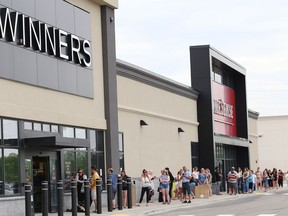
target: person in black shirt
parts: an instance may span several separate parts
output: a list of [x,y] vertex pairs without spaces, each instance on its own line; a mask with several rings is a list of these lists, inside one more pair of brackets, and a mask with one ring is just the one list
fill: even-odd
[[218,167],[216,167],[215,170],[215,176],[216,190],[216,195],[221,195],[220,190],[221,183],[222,177],[222,175]]

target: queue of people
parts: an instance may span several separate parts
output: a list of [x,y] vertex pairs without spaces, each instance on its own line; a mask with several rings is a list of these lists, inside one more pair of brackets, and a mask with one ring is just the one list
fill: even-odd
[[259,166],[256,171],[249,169],[245,166],[244,170],[238,167],[237,172],[233,166],[227,176],[228,187],[230,195],[235,194],[233,195],[244,193],[244,194],[248,193],[252,193],[255,191],[262,190],[266,192],[270,189],[278,189],[279,187],[283,187],[283,181],[286,179],[288,185],[288,172],[284,173],[281,169],[277,170],[275,167],[271,170],[266,168],[262,172]]

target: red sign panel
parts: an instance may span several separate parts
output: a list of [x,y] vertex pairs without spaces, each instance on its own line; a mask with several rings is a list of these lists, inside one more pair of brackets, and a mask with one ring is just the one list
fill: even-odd
[[221,134],[229,136],[237,136],[236,118],[235,101],[235,94],[234,90],[228,87],[212,81],[212,89],[213,89],[212,93],[213,97],[214,129],[214,133]]

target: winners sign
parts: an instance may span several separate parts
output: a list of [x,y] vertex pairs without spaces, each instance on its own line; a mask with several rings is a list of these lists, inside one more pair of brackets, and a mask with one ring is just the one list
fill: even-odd
[[45,23],[35,20],[30,17],[15,11],[12,11],[8,8],[0,8],[0,39],[4,39],[8,42],[16,43],[14,44],[21,46],[45,53],[52,56],[68,61],[74,62],[75,64],[79,64],[84,67],[89,67],[91,64],[91,55],[88,50],[91,46],[89,41],[85,39],[81,39],[77,36],[73,34],[68,33],[63,30],[53,27],[49,26]]

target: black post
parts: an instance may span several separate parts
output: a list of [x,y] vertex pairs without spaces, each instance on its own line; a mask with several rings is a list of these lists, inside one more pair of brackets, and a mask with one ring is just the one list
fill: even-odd
[[30,183],[27,183],[25,186],[25,216],[31,216],[32,211],[31,210],[31,187]]
[[89,180],[86,179],[84,182],[84,186],[85,200],[85,216],[90,216],[90,191]]
[[122,210],[123,207],[122,202],[122,177],[120,176],[118,177],[117,186],[117,198],[118,210]]
[[132,208],[132,184],[131,177],[128,177],[127,180],[127,188],[128,186],[127,191],[127,195],[128,209]]
[[108,212],[112,212],[113,211],[112,204],[112,179],[108,178],[107,179],[107,198]]
[[96,179],[96,185],[97,201],[97,214],[102,214],[102,201],[101,197],[102,187],[102,181],[99,177],[99,179]]
[[71,194],[72,198],[71,196],[72,204],[71,202],[72,206],[72,216],[77,216],[77,184],[76,180],[72,180],[71,183],[70,187],[71,189]]
[[63,216],[63,181],[61,180],[60,179],[57,183],[57,192],[58,198],[57,196],[58,200],[58,216]]
[[42,184],[42,216],[48,216],[48,183],[47,181],[43,181]]

